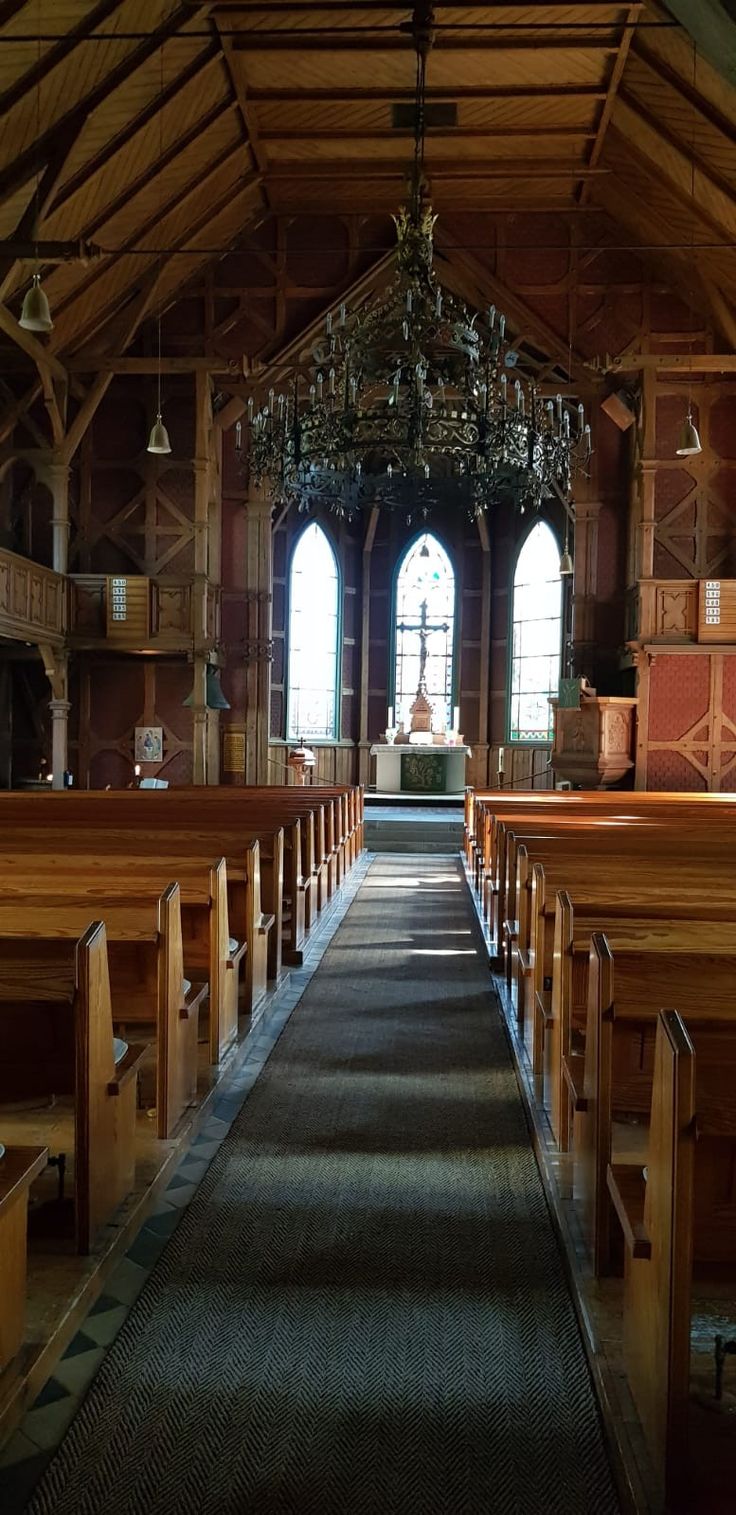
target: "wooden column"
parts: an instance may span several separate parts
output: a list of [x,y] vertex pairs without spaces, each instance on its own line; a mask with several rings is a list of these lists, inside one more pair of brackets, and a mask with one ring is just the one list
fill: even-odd
[[639,510],[636,535],[637,545],[635,565],[635,575],[637,579],[654,577],[655,517],[655,491],[657,467],[656,458],[656,374],[650,370],[645,370],[642,376],[642,417],[641,421],[638,500]]
[[69,468],[67,464],[53,460],[48,466],[47,473],[53,500],[52,531],[53,553],[53,567],[55,571],[64,574],[68,572],[70,526],[69,511]]
[[601,505],[600,500],[582,497],[575,502],[575,538],[572,617],[573,662],[576,673],[590,676],[597,643],[595,621],[597,585],[598,539],[598,521]]
[[244,650],[246,677],[245,755],[245,782],[252,784],[268,784],[272,777],[269,766],[271,668],[273,653],[272,630],[272,537],[271,526],[272,506],[263,489],[251,485],[246,505],[247,525],[246,554],[246,634]]
[[49,703],[52,722],[51,736],[52,740],[51,760],[53,777],[52,784],[53,789],[64,789],[64,774],[68,767],[68,718],[71,707],[68,697],[68,652],[44,643],[39,649],[43,660],[45,672],[51,686],[52,697]]
[[477,516],[477,524],[482,553],[482,589],[481,622],[479,712],[478,727],[478,742],[486,751],[486,770],[490,738],[491,628],[491,552],[488,520],[485,514]]
[[372,553],[379,516],[379,509],[375,505],[371,511],[367,525],[362,554],[361,654],[360,683],[359,741],[357,782],[368,787],[370,774],[370,744],[368,740],[368,706],[370,651],[370,601]]
[[219,780],[219,712],[209,711],[206,702],[206,690],[209,638],[208,615],[211,541],[214,534],[210,524],[212,481],[212,411],[210,378],[208,374],[198,371],[195,376],[195,454],[193,460],[194,484],[194,627],[193,782],[197,784],[216,784]]
[[193,702],[192,706],[193,728],[192,782],[196,785],[203,785],[207,783],[207,750],[208,716],[206,701],[206,688],[207,662],[205,658],[195,655],[193,667]]

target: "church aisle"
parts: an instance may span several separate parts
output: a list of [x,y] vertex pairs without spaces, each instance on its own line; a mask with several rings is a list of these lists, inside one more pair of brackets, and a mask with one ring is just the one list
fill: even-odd
[[617,1507],[586,1362],[530,1143],[501,1024],[490,1003],[488,973],[457,859],[387,856],[374,862],[344,922],[113,1347],[30,1505],[31,1515],[174,1515],[297,1515],[405,1515],[614,1512]]

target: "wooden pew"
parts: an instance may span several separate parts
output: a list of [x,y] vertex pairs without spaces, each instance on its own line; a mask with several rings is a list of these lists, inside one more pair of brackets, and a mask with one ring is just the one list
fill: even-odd
[[105,927],[95,920],[76,943],[26,938],[3,942],[0,952],[0,1102],[9,1103],[25,1098],[71,1096],[74,1102],[74,1185],[73,1226],[78,1252],[89,1253],[100,1228],[109,1221],[132,1187],[134,1179],[137,1069],[145,1048],[130,1044],[116,1063],[115,1057]]
[[197,1088],[197,1052],[199,1009],[208,992],[208,983],[185,983],[179,885],[171,884],[158,896],[130,871],[125,881],[131,893],[121,900],[122,883],[93,877],[89,893],[75,893],[85,878],[72,860],[55,893],[48,877],[54,872],[42,863],[38,875],[4,867],[7,888],[0,882],[0,955],[4,939],[22,937],[76,941],[83,933],[92,907],[105,917],[113,1024],[121,1036],[127,1036],[130,1028],[155,1027],[156,1049],[155,1099],[158,1137],[165,1138],[172,1134],[186,1109],[195,1101]]
[[[650,1111],[656,1026],[659,1009],[676,999],[689,1023],[733,1018],[736,1030],[736,945],[730,954],[624,951],[613,953],[604,934],[593,933],[590,952],[589,988],[582,1091],[577,1070],[566,1067],[573,1107],[574,1196],[597,1276],[608,1272],[610,1265],[610,1208],[607,1189],[608,1164],[621,1160],[621,1142],[626,1141],[628,1159],[634,1161],[646,1147],[646,1130],[641,1123]],[[622,1125],[638,1118],[639,1126]]]
[[190,854],[184,845],[180,857],[162,851],[164,843],[171,849],[171,834],[146,833],[146,843],[152,850],[141,855],[128,851],[134,841],[129,832],[98,831],[87,828],[78,837],[79,845],[92,850],[77,852],[67,831],[45,828],[38,832],[4,833],[0,841],[7,850],[0,853],[0,867],[4,871],[6,897],[12,891],[14,878],[22,893],[44,894],[50,889],[62,898],[68,883],[87,894],[91,909],[101,892],[107,901],[139,898],[143,889],[152,897],[166,886],[166,879],[178,873],[185,976],[197,983],[208,983],[209,1046],[211,1063],[219,1062],[236,1039],[238,1028],[238,978],[246,947],[244,940],[230,936],[227,871],[223,857],[216,862]]
[[[284,828],[275,824],[240,825],[221,813],[209,819],[201,807],[189,804],[182,814],[173,807],[163,810],[157,802],[169,793],[128,791],[72,794],[64,791],[50,794],[0,796],[0,847],[6,838],[17,848],[33,834],[53,839],[54,845],[64,846],[63,835],[71,833],[73,847],[86,849],[82,829],[97,840],[105,833],[119,852],[155,854],[155,849],[174,857],[203,859],[223,856],[227,859],[231,910],[238,938],[248,942],[250,962],[246,972],[253,977],[253,1009],[260,978],[260,957],[266,952],[268,977],[277,981],[281,974],[284,854]],[[300,868],[300,835],[298,819],[293,822],[297,876]]]
[[544,832],[507,833],[506,857],[508,912],[503,924],[507,976],[515,981],[524,964],[534,940],[532,920],[533,869],[536,862],[574,869],[585,862],[627,857],[632,860],[630,868],[638,867],[640,861],[647,865],[654,859],[669,859],[672,869],[680,870],[681,864],[717,867],[719,876],[729,871],[736,835],[722,827],[706,828],[689,822],[686,817],[674,820],[638,821],[611,831],[605,821],[585,819],[573,826],[563,823]]
[[[718,817],[733,825],[736,815],[732,795],[679,795],[641,792],[621,794],[578,792],[498,796],[485,800],[476,796],[475,806],[480,834],[476,845],[478,893],[484,898],[486,913],[490,919],[490,894],[493,882],[497,887],[499,875],[503,878],[503,861],[496,857],[497,838],[504,828],[523,833],[524,829],[539,831],[559,822],[576,823],[586,818],[629,820],[634,818],[656,820],[676,815],[698,817],[699,824],[710,825]],[[503,919],[504,905],[502,901],[499,913]]]
[[691,1322],[695,1292],[707,1297],[710,1280],[722,1300],[726,1281],[736,1282],[736,1204],[733,1199],[736,1167],[736,1037],[733,1022],[704,1024],[670,1011],[660,1012],[656,1028],[646,1168],[613,1164],[607,1170],[609,1192],[625,1241],[624,1354],[627,1377],[669,1509],[706,1511],[733,1508],[735,1451],[723,1417],[699,1409],[691,1394]]
[[46,1147],[7,1146],[0,1154],[0,1373],[15,1357],[24,1340],[25,1328],[27,1281],[27,1219],[28,1193],[30,1185],[47,1164],[48,1151]]
[[545,905],[544,928],[553,927],[552,962],[543,964],[545,974],[551,974],[551,990],[542,990],[541,1000],[535,977],[536,1023],[543,1022],[544,1101],[557,1145],[566,1152],[570,1136],[570,1103],[568,1079],[563,1068],[579,1069],[586,1028],[591,937],[596,930],[604,933],[614,954],[618,951],[665,952],[675,951],[716,953],[730,950],[736,938],[736,893],[732,893],[730,906],[726,899],[689,896],[684,889],[667,888],[655,877],[650,895],[645,892],[644,881],[637,878],[628,889],[616,888],[610,879],[602,881],[599,889],[576,890],[577,907],[567,890],[556,891],[553,917]]

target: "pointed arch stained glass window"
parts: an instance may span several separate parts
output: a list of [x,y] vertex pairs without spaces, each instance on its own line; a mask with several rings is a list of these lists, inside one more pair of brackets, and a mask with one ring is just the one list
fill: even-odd
[[287,739],[333,739],[338,736],[338,654],[340,579],[335,553],[324,530],[314,521],[301,533],[292,556],[289,584]]
[[552,741],[552,713],[548,698],[558,693],[561,656],[562,611],[562,585],[559,569],[559,547],[551,528],[539,520],[531,529],[518,555],[513,588],[509,739],[514,742]]
[[426,645],[425,678],[428,698],[434,707],[435,729],[450,728],[452,724],[453,674],[455,620],[455,575],[448,555],[441,543],[431,533],[425,533],[408,548],[401,563],[396,581],[394,693],[395,720],[410,729],[410,708],[416,697],[421,671],[423,638]]

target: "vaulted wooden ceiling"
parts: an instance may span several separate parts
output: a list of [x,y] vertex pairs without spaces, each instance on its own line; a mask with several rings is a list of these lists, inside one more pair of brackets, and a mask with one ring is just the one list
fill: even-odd
[[[411,124],[396,109],[411,104],[415,58],[406,28],[410,6],[325,0],[64,0],[0,0],[0,329],[22,347],[15,319],[33,266],[29,244],[36,237],[45,249],[44,280],[56,323],[47,348],[56,355],[126,345],[144,315],[171,299],[204,264],[228,251],[249,226],[268,213],[393,211],[402,196],[411,148]],[[736,286],[736,91],[696,51],[687,33],[657,0],[511,4],[504,0],[477,6],[437,0],[437,38],[429,60],[428,101],[443,110],[428,131],[427,166],[434,205],[450,229],[453,210],[559,208],[584,218],[587,206],[608,211],[636,245],[698,281],[725,336],[736,346],[731,293]]]

